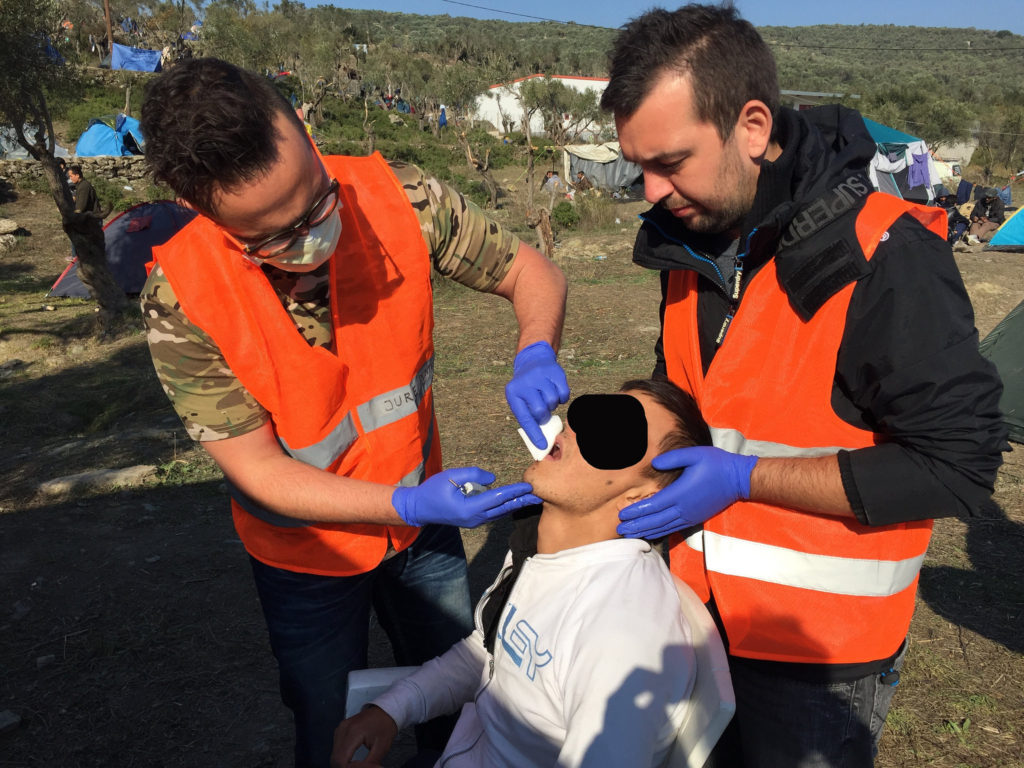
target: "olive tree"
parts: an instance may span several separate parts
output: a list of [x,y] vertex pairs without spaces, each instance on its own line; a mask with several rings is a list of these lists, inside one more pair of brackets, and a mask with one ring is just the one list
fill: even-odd
[[101,330],[107,330],[116,316],[127,306],[127,298],[107,267],[101,215],[90,212],[76,213],[73,199],[66,180],[57,163],[54,152],[56,142],[48,98],[68,98],[81,89],[73,67],[66,64],[51,42],[49,32],[58,28],[60,20],[59,7],[55,0],[18,0],[18,2],[0,2],[0,67],[5,76],[0,79],[0,119],[12,126],[18,142],[42,167],[43,174],[60,215],[63,229],[68,236],[79,259],[79,275],[100,307],[99,322]]

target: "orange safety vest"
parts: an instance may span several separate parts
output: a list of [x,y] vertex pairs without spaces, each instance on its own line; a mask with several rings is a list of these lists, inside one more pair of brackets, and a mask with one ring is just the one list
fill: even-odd
[[[415,485],[441,469],[441,455],[433,407],[433,320],[429,254],[409,199],[379,153],[367,158],[325,157],[325,166],[340,183],[342,238],[329,263],[333,348],[310,347],[259,267],[247,259],[208,218],[200,216],[154,253],[188,318],[214,339],[235,376],[272,417],[273,427],[285,451],[296,459],[339,475],[390,485]],[[334,524],[304,521],[269,512],[229,484],[235,527],[248,552],[259,561],[292,571],[344,576],[367,572],[377,566],[387,552],[389,539],[398,551],[414,542],[418,528],[364,524]]]
[[[857,663],[883,659],[895,653],[906,635],[914,606],[918,573],[931,535],[931,520],[868,527],[853,519],[810,514],[754,502],[736,502],[687,538],[675,533],[671,541],[670,568],[706,601],[713,596],[726,632],[730,654],[740,657],[802,663]],[[813,457],[866,447],[882,441],[885,437],[843,422],[830,407],[836,362],[854,282],[840,289],[806,322],[796,314],[778,280],[773,259],[752,277],[727,335],[704,375],[697,331],[697,280],[694,271],[675,271],[670,274],[664,323],[664,348],[669,378],[693,394],[710,426],[715,446],[737,453],[770,457]],[[892,223],[906,212],[940,236],[945,237],[946,220],[943,210],[914,205],[884,194],[872,193],[856,217],[856,235],[868,260]]]

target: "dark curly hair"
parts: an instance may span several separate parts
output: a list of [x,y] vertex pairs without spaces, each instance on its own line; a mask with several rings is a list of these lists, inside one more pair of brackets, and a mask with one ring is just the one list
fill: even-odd
[[[620,391],[639,391],[650,395],[652,399],[671,413],[675,422],[674,428],[664,437],[659,447],[659,454],[679,448],[712,444],[710,429],[704,419],[695,400],[690,394],[667,379],[638,379],[627,381],[620,387]],[[659,471],[648,465],[643,468],[644,475],[658,480],[661,487],[665,487],[681,475],[682,470]]]
[[769,108],[773,117],[777,114],[780,98],[775,61],[768,47],[751,23],[740,18],[734,7],[691,4],[672,11],[656,8],[629,22],[617,36],[610,54],[610,81],[601,98],[601,108],[620,117],[629,117],[637,110],[662,75],[669,72],[690,75],[696,113],[699,120],[714,124],[722,141],[730,137],[742,106],[752,100],[759,100]]
[[178,195],[203,213],[212,214],[217,191],[235,189],[262,176],[278,158],[277,141],[280,135],[273,122],[279,113],[288,117],[303,131],[302,123],[284,98],[266,78],[215,58],[202,58],[180,63],[151,82],[146,90],[142,108],[141,125],[146,141],[146,158],[154,179],[169,186]]

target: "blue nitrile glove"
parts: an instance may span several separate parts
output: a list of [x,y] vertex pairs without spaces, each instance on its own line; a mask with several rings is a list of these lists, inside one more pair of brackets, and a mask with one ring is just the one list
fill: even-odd
[[556,353],[547,341],[538,341],[524,348],[515,356],[512,379],[505,386],[506,398],[514,416],[535,446],[542,449],[548,447],[539,425],[546,422],[557,406],[568,401],[570,392],[565,373],[557,361]]
[[392,504],[398,514],[407,525],[418,526],[433,523],[472,528],[526,506],[543,503],[540,499],[532,494],[532,486],[528,483],[518,483],[487,490],[471,496],[465,496],[458,486],[471,482],[487,485],[495,481],[495,475],[476,467],[466,467],[446,470],[431,477],[418,486],[396,488],[392,496]]
[[654,539],[704,522],[736,501],[748,499],[750,494],[750,478],[758,457],[736,454],[708,446],[697,446],[672,450],[655,458],[652,463],[655,469],[662,471],[683,468],[683,474],[668,486],[652,496],[624,508],[619,514],[620,522],[616,532],[626,537]]

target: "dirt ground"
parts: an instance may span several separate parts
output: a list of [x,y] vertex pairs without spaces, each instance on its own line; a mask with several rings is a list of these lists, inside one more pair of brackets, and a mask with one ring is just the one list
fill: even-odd
[[[210,461],[188,441],[153,376],[141,331],[131,323],[111,342],[91,338],[91,302],[45,299],[46,290],[65,265],[66,246],[51,200],[26,193],[0,209],[24,228],[16,249],[0,258],[0,463],[0,711],[18,718],[8,729],[0,713],[0,768],[132,766],[282,767],[290,764],[290,717],[278,700],[275,670],[244,553],[231,526],[221,477]],[[979,519],[939,521],[925,567],[903,683],[895,699],[878,762],[879,766],[1024,766],[1024,589],[1021,585],[1024,529],[1024,463],[1019,445],[1001,471],[993,505]],[[652,368],[659,292],[656,276],[629,264],[637,204],[623,206],[619,224],[597,235],[560,237],[558,259],[572,280],[562,356],[574,392],[609,391],[628,378],[647,375]],[[529,461],[502,399],[516,337],[513,319],[501,300],[442,283],[436,285],[438,366],[435,387],[446,466],[478,464],[514,481]],[[1023,255],[974,251],[957,255],[983,336],[1024,297]],[[148,464],[158,471],[144,486],[51,496],[37,490],[42,481],[86,470]],[[465,532],[474,596],[491,580],[504,551],[507,525]],[[379,632],[374,641],[374,664],[392,663]]]

